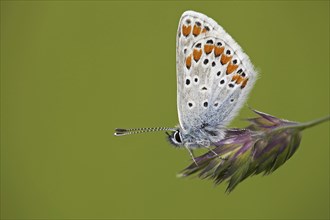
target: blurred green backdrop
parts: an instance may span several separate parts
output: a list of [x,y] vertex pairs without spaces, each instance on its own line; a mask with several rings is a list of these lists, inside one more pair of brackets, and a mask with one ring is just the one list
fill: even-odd
[[[256,176],[245,181],[230,195],[224,194],[225,184],[213,188],[213,183],[195,178],[177,179],[175,174],[191,162],[187,151],[173,148],[166,142],[164,133],[117,138],[112,135],[115,127],[127,127],[172,126],[178,123],[176,110],[175,39],[178,22],[182,13],[189,9],[205,13],[224,27],[244,49],[260,72],[260,77],[247,103],[254,108],[284,118],[297,121],[306,121],[329,114],[329,1],[292,1],[288,2],[236,1],[175,1],[165,2],[69,1],[1,1],[1,219],[68,218],[210,218],[329,219],[329,122],[305,131],[300,149],[284,166],[268,177]],[[240,127],[247,125],[240,119],[254,116],[245,106],[231,126]]]

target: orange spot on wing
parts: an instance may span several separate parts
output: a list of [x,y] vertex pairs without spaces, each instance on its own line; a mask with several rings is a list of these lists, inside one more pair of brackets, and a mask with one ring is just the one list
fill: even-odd
[[244,81],[242,83],[241,88],[243,89],[246,85],[248,81],[248,78],[244,79]]
[[191,55],[187,57],[186,60],[186,65],[187,69],[190,69],[191,65],[191,60],[192,56]]
[[202,33],[206,33],[207,31],[207,29],[205,28],[203,28]]
[[237,65],[230,63],[229,62],[226,72],[227,75],[230,74],[238,68],[238,65]]
[[232,81],[236,81],[238,79],[239,75],[237,74],[235,74],[232,78],[231,82]]
[[215,56],[216,57],[220,56],[223,52],[224,51],[224,47],[219,47],[215,46],[214,48],[214,52]]
[[193,34],[195,37],[199,35],[201,31],[201,27],[200,27],[196,25],[194,25],[193,32]]
[[202,50],[200,48],[199,50],[195,49],[194,49],[193,53],[193,57],[196,62],[199,60],[202,54]]
[[223,65],[229,62],[232,58],[231,56],[226,56],[224,53],[221,57],[220,61],[222,65]]
[[204,46],[204,50],[206,54],[207,54],[211,53],[214,47],[214,45],[209,45],[205,44]]
[[236,81],[236,84],[239,84],[245,79],[239,75],[239,76]]
[[191,26],[190,25],[188,26],[183,25],[182,27],[182,31],[183,35],[187,37],[190,33],[191,31]]

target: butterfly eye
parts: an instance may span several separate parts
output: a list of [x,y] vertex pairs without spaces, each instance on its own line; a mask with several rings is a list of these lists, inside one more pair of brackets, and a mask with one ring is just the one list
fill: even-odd
[[181,136],[179,131],[176,131],[174,134],[174,138],[178,143],[182,143]]

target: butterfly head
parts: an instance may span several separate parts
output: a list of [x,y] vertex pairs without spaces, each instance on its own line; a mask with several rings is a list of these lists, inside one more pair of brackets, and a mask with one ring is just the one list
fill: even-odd
[[174,131],[173,131],[170,133],[166,132],[167,136],[168,134],[168,139],[172,145],[176,146],[177,147],[183,146],[184,144],[183,137],[180,130],[178,129]]

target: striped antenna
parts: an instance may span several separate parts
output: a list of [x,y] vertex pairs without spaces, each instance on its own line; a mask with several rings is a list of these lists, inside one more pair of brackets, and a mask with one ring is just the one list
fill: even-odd
[[178,130],[174,128],[160,127],[156,127],[152,128],[134,128],[128,129],[116,128],[115,131],[114,135],[117,136],[121,136],[133,134],[136,134],[149,132],[166,131],[174,131]]

